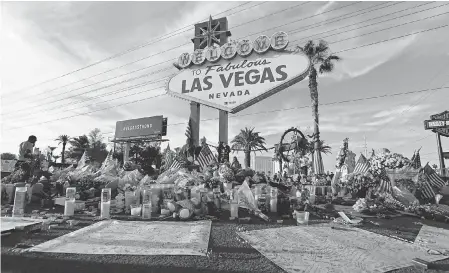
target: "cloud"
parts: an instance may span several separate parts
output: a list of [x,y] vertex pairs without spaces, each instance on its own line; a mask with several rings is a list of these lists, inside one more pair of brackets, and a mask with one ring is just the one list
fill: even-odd
[[366,126],[376,126],[390,123],[392,121],[396,118],[394,117],[390,117],[388,118],[382,119],[377,121],[366,123],[363,124]]
[[385,43],[376,45],[373,47],[368,47],[357,50],[355,54],[343,52],[341,55],[344,61],[342,62],[340,67],[343,72],[352,78],[359,77],[368,73],[386,63],[401,54],[406,48],[412,45],[416,38],[416,34],[399,40],[393,43]]
[[404,113],[407,113],[407,115],[410,115],[410,113],[416,113],[421,111],[422,110],[430,107],[430,105],[419,105],[415,104],[417,105],[402,105],[396,106],[392,109],[388,110],[385,110],[378,112],[373,115],[374,118],[380,118],[393,116],[398,115],[400,115]]
[[328,2],[317,10],[314,15],[317,15],[325,11],[332,6],[335,2],[336,1],[330,1]]

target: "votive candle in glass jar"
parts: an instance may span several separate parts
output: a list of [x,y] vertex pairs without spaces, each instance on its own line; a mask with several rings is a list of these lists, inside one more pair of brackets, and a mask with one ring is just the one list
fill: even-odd
[[130,207],[131,209],[131,215],[134,216],[140,216],[141,214],[142,209],[141,205],[133,204],[132,203]]
[[111,189],[109,188],[103,188],[102,191],[101,195],[100,216],[103,220],[104,219],[110,218],[110,214],[111,196]]
[[151,219],[152,208],[151,207],[151,202],[147,202],[142,205],[142,219]]

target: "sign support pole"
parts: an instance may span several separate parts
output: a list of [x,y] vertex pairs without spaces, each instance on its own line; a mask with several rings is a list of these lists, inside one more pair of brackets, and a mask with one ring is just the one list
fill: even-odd
[[440,163],[440,174],[443,175],[444,175],[445,169],[445,165],[444,161],[442,148],[441,141],[440,133],[436,132],[437,143],[439,159]]
[[128,142],[127,144],[126,142],[123,153],[123,158],[124,162],[125,162],[129,161],[129,157],[130,147],[131,144]]
[[192,130],[191,135],[193,143],[198,148],[200,141],[199,133],[200,129],[200,104],[194,101],[190,102],[190,110],[191,130]]
[[228,113],[227,111],[219,110],[219,142],[223,142],[226,146],[228,143]]

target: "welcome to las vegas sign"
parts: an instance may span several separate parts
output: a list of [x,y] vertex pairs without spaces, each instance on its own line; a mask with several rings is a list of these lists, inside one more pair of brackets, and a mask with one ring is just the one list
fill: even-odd
[[252,42],[248,40],[243,40],[228,43],[220,47],[216,46],[207,47],[203,50],[195,50],[192,54],[184,53],[178,58],[178,64],[183,70],[169,79],[167,85],[167,93],[175,97],[195,102],[232,113],[236,113],[292,85],[301,81],[308,75],[310,64],[308,57],[300,50],[291,51],[286,49],[288,42],[288,35],[284,32],[278,32],[270,37],[262,35]]

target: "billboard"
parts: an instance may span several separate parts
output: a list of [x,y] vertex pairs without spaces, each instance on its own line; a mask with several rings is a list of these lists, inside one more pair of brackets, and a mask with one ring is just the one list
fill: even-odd
[[261,36],[251,43],[247,40],[243,40],[237,43],[228,43],[221,47],[211,47],[204,50],[197,50],[192,54],[185,53],[179,57],[178,63],[183,69],[169,80],[167,86],[167,93],[172,96],[206,105],[214,108],[234,113],[238,112],[304,79],[308,74],[310,63],[308,57],[300,50],[292,51],[284,50],[288,42],[288,37],[284,32],[274,34],[271,40],[268,36]]
[[424,121],[424,125],[426,130],[431,130],[434,132],[446,137],[449,137],[449,111],[445,111],[439,114],[431,115],[431,120],[428,120]]
[[449,128],[449,120],[426,120],[425,122],[424,120],[425,128],[426,129],[430,129],[445,128]]
[[158,135],[162,134],[163,116],[154,116],[152,117],[148,117],[136,119],[121,121],[117,121],[116,125],[115,138],[116,139],[132,138],[150,136]]

